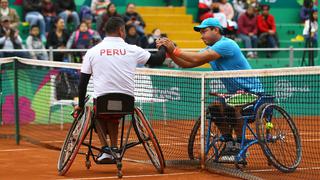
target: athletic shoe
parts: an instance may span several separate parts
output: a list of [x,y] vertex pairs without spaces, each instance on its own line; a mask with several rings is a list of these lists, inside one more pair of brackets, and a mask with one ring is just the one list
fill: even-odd
[[97,164],[115,164],[116,162],[113,156],[109,154],[105,153],[100,153],[97,158]]
[[225,149],[221,152],[221,156],[220,161],[223,162],[232,162],[232,164],[235,160],[235,157],[239,154],[240,150],[240,143],[233,141],[227,141],[226,144]]

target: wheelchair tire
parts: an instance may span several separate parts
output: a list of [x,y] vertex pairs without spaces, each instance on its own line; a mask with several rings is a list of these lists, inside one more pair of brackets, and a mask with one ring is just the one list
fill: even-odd
[[[198,160],[200,159],[200,147],[196,148],[195,145],[196,138],[197,134],[200,130],[201,121],[200,120],[200,116],[199,119],[196,120],[194,125],[192,129],[189,137],[188,146],[188,155],[191,160]],[[198,153],[194,152],[196,151],[199,151]]]
[[[201,117],[199,117],[195,122],[195,123],[191,131],[188,142],[188,155],[191,161],[192,160],[200,160],[201,158],[201,151],[200,144],[197,144],[197,142],[200,143],[200,133]],[[212,160],[213,157],[215,161],[217,157],[221,152],[221,151],[224,147],[224,143],[220,142],[216,142],[219,144],[215,144],[215,145],[219,152],[217,153],[214,152],[214,148],[212,147],[208,147],[210,148],[207,154],[206,155],[206,160]],[[220,135],[220,133],[215,126],[213,121],[211,121],[212,125],[211,123],[210,143],[211,143],[214,137],[214,136],[211,135]],[[208,121],[210,120],[206,119],[205,121],[206,122],[205,127],[205,144],[206,142],[208,127]],[[206,118],[208,118],[210,115],[208,112],[206,115]]]
[[91,116],[91,111],[90,107],[86,107],[85,111],[82,112],[77,119],[75,119],[66,137],[63,145],[61,149],[60,154],[58,161],[58,171],[61,176],[65,175],[71,166],[76,156],[77,155],[81,145],[85,138],[87,134],[87,130],[90,122]]
[[[267,103],[260,106],[257,112],[256,117],[256,121],[257,134],[260,146],[261,146],[265,155],[268,160],[274,167],[283,172],[287,173],[294,172],[300,163],[302,156],[302,152],[301,141],[298,130],[295,124],[289,114],[281,107],[277,105],[269,103]],[[292,150],[295,152],[288,152]],[[267,123],[271,123],[268,126]]]
[[[146,119],[143,113],[140,109],[136,107],[134,110],[133,126],[137,136],[138,136],[139,141],[143,144],[143,146],[147,153],[152,163],[159,173],[163,173],[164,172],[165,164],[164,157],[161,148],[154,132],[150,124]],[[149,143],[151,140],[151,144]]]

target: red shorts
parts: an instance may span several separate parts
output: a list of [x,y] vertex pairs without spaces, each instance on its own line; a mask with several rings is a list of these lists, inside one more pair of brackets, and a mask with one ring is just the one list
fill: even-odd
[[96,107],[95,100],[94,98],[94,102],[93,111],[94,109],[95,119],[97,119],[104,120],[114,122],[112,123],[118,124],[120,120],[123,116],[124,115],[115,115],[111,114],[113,115],[107,114],[99,114],[101,115],[96,114]]

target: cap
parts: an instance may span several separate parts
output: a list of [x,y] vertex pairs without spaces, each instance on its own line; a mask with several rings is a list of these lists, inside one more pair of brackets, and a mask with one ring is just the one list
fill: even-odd
[[203,29],[209,27],[217,27],[221,29],[222,31],[223,29],[223,28],[218,19],[216,18],[208,18],[204,20],[203,20],[200,25],[194,27],[194,30],[198,32],[201,30],[199,29]]
[[2,16],[1,19],[2,23],[4,21],[10,21],[10,17],[8,16]]

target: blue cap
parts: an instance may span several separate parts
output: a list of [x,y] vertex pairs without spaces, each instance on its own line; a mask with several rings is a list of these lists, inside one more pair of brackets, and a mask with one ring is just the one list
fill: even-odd
[[203,20],[200,25],[194,27],[194,30],[198,32],[201,30],[199,29],[203,29],[209,27],[217,27],[221,29],[222,31],[223,29],[223,28],[218,19],[216,18],[208,18],[204,20]]

